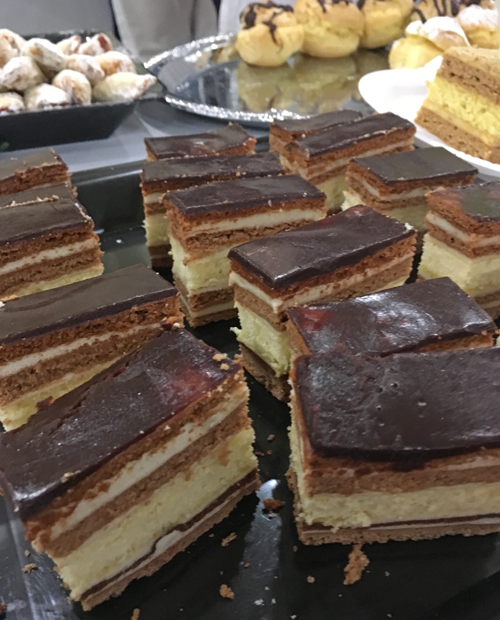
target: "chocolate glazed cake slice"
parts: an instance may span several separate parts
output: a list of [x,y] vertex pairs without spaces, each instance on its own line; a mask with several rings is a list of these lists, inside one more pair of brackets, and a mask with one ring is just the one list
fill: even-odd
[[171,267],[172,261],[170,253],[169,229],[168,222],[165,216],[166,208],[162,201],[162,197],[166,192],[184,189],[209,183],[241,178],[272,177],[285,173],[276,153],[264,153],[262,154],[200,157],[172,159],[145,163],[141,176],[141,186],[145,215],[146,242],[153,267]]
[[43,187],[48,185],[63,184],[71,185],[70,178],[67,166],[58,154],[53,149],[47,149],[26,156],[22,158],[14,158],[0,162],[0,194],[10,194],[26,190],[37,187]]
[[385,542],[389,540],[430,539],[449,534],[474,535],[500,531],[500,347],[429,353],[404,353],[383,357],[355,356],[342,346],[331,351],[297,358],[291,373],[292,386],[291,464],[288,481],[295,494],[295,515],[300,538],[304,544]]
[[438,278],[422,282],[410,284],[345,301],[318,303],[289,308],[287,327],[292,358],[331,350],[340,345],[345,345],[351,352],[379,356],[409,351],[420,351],[424,352],[451,349],[493,346],[497,328],[490,316],[483,310],[449,278]]
[[252,448],[254,434],[247,413],[248,390],[241,367],[198,340],[184,329],[178,329],[161,335],[77,389],[58,400],[40,416],[33,417],[27,425],[0,438],[0,482],[8,499],[25,525],[27,537],[39,552],[45,551],[52,559],[73,600],[80,601],[86,611],[110,597],[119,595],[132,580],[152,574],[229,513],[240,499],[258,487],[257,463]]
[[220,129],[203,133],[184,136],[169,136],[144,139],[148,161],[161,160],[175,158],[199,157],[219,155],[239,155],[253,152],[257,140],[236,123],[229,123],[228,125]]
[[[9,206],[0,206],[0,300],[6,300],[14,296],[18,297],[61,286],[100,275],[103,271],[98,237],[93,233],[94,223],[67,186],[53,186],[40,190],[41,194],[56,192],[62,187],[61,197],[56,194],[43,199],[28,198],[39,190],[33,189],[17,194],[4,195],[8,200],[12,200]],[[25,201],[17,205],[16,200]]]
[[412,123],[392,113],[386,113],[363,118],[349,123],[336,126],[329,130],[302,138],[288,144],[285,149],[286,153],[282,155],[282,162],[287,173],[299,174],[313,183],[327,196],[327,205],[330,211],[338,211],[343,201],[343,191],[348,188],[345,178],[347,166],[352,158],[403,152],[413,150],[413,141],[416,128]]
[[231,263],[230,282],[233,287],[241,328],[235,330],[239,341],[245,368],[279,399],[286,400],[288,393],[288,373],[291,359],[286,326],[288,308],[313,301],[346,299],[403,284],[410,275],[415,248],[415,232],[404,225],[381,215],[367,207],[361,206],[351,210],[299,228],[235,247],[228,253]]
[[23,424],[34,414],[55,399],[86,381],[99,372],[157,335],[161,330],[162,322],[182,324],[182,315],[179,310],[179,298],[175,288],[144,265],[136,265],[131,267],[76,283],[9,301],[0,307],[0,420],[8,431]]

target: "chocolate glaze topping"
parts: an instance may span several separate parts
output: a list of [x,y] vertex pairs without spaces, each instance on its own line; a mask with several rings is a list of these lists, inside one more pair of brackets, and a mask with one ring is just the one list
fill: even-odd
[[67,169],[66,165],[57,153],[51,149],[46,149],[26,156],[22,158],[14,158],[0,162],[0,181],[4,181],[15,176],[17,172],[24,172],[34,168],[50,166],[62,166]]
[[185,216],[196,216],[215,211],[232,211],[267,206],[271,206],[294,201],[303,201],[320,200],[324,199],[324,194],[315,186],[298,175],[285,175],[271,178],[265,177],[231,180],[217,183],[199,186],[173,192],[167,192],[164,197]]
[[384,248],[415,234],[414,230],[408,230],[405,225],[394,219],[385,217],[369,207],[357,206],[335,215],[302,227],[245,243],[230,250],[229,257],[272,289],[282,289],[305,280],[330,273],[341,267],[354,264]]
[[151,152],[159,159],[165,159],[185,157],[196,157],[212,155],[217,155],[222,151],[244,145],[252,137],[239,125],[234,123],[220,129],[203,133],[186,136],[173,136],[144,139],[147,148]]
[[[480,0],[470,0],[467,2],[462,2],[459,0],[440,0],[432,0],[437,16],[449,16],[456,17],[458,14],[460,5],[463,4],[467,6],[471,4],[479,4]],[[413,9],[413,13],[417,14],[421,21],[425,23],[427,19],[419,5],[424,3],[419,0],[417,0]]]
[[500,181],[494,181],[489,183],[475,184],[458,188],[439,188],[428,195],[430,204],[442,202],[462,211],[468,215],[471,219],[477,222],[496,222],[500,221]]
[[355,158],[351,160],[388,185],[395,185],[417,180],[439,182],[440,179],[446,179],[456,177],[460,178],[477,174],[478,170],[471,165],[442,147],[429,147],[406,152],[381,156]]
[[176,288],[145,265],[138,264],[133,266],[65,286],[37,293],[6,302],[0,309],[0,346],[24,338],[34,337],[51,331],[80,325],[92,320],[112,315],[141,304],[172,297],[177,294]]
[[288,5],[283,5],[277,4],[271,1],[266,2],[257,2],[251,3],[244,9],[240,15],[240,21],[243,29],[249,29],[255,26],[258,16],[259,9],[274,9],[274,15],[272,16],[285,12],[293,12],[293,7]]
[[327,351],[344,344],[351,352],[371,355],[383,355],[412,350],[436,343],[478,335],[485,332],[495,333],[496,325],[485,311],[453,282],[447,277],[411,284],[349,300],[338,302],[330,302],[290,308],[287,314],[311,353]]
[[259,154],[215,156],[211,157],[184,158],[145,162],[142,172],[142,183],[184,179],[188,179],[194,183],[208,179],[216,179],[220,180],[244,177],[248,178],[266,176],[276,176],[285,173],[277,153],[268,152]]
[[76,201],[76,197],[71,188],[65,184],[60,184],[44,187],[34,188],[11,194],[6,194],[0,195],[0,208],[6,206],[12,205],[12,203],[19,204],[38,202],[41,200],[51,200],[59,198],[69,199]]
[[449,456],[481,449],[500,447],[500,347],[494,347],[435,353],[405,353],[384,357],[371,357],[353,354],[340,345],[335,350],[299,358],[294,369],[296,394],[304,417],[308,437],[314,452],[325,457],[347,457],[364,460],[415,461]]
[[340,110],[317,115],[303,119],[291,119],[275,120],[272,125],[277,127],[283,131],[292,132],[298,137],[302,134],[311,135],[324,131],[338,125],[354,121],[362,118],[362,113],[352,110]]
[[372,115],[350,123],[337,126],[327,131],[299,139],[295,144],[291,143],[287,148],[297,148],[306,152],[308,157],[313,157],[343,149],[358,143],[398,132],[414,134],[416,129],[412,123],[392,113]]
[[7,206],[0,209],[0,245],[6,245],[70,231],[77,229],[92,227],[94,223],[73,195],[73,198],[61,198],[51,201],[34,202],[20,205]]
[[132,444],[143,439],[154,430],[216,388],[238,371],[239,367],[228,359],[226,371],[213,358],[216,350],[206,345],[185,330],[166,332],[76,389],[57,400],[40,415],[32,417],[26,425],[0,437],[0,483],[16,512],[24,519],[35,515],[52,501]]

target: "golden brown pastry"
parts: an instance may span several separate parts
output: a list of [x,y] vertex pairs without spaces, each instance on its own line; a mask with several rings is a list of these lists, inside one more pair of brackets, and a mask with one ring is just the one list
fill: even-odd
[[49,84],[41,84],[28,89],[25,93],[24,98],[26,109],[31,110],[36,110],[54,107],[60,107],[68,105],[70,102],[70,98],[68,94],[59,88]]
[[442,54],[442,50],[429,40],[419,36],[409,35],[394,42],[389,55],[389,65],[391,69],[417,69],[422,67],[435,58]]
[[303,51],[311,56],[332,58],[347,56],[357,50],[363,32],[364,24],[364,17],[357,5],[351,0],[297,0],[295,7],[295,15],[304,28],[304,38]]
[[17,56],[9,61],[3,68],[1,74],[0,82],[4,89],[8,91],[14,91],[23,92],[29,88],[45,82],[46,78],[36,63],[30,57],[24,56]]
[[82,54],[75,54],[67,57],[66,68],[72,70],[82,73],[89,81],[93,85],[107,77],[101,68],[99,63],[95,57]]
[[456,19],[464,31],[471,45],[481,48],[498,49],[500,45],[498,14],[497,10],[485,9],[477,5],[471,5],[462,10]]
[[82,73],[75,71],[66,69],[57,74],[54,78],[52,84],[67,93],[70,98],[70,103],[83,104],[90,104],[92,96],[92,88],[90,82]]
[[361,47],[371,49],[383,47],[401,37],[406,27],[410,20],[410,16],[413,8],[413,0],[359,0],[358,5],[362,12],[364,17],[364,28],[360,43]]
[[39,38],[33,38],[28,41],[23,48],[23,54],[33,59],[47,76],[52,76],[65,68],[67,59],[64,53],[55,44],[48,40]]
[[265,67],[277,67],[283,65],[290,56],[301,49],[304,38],[304,28],[299,24],[291,7],[278,5],[273,2],[250,3],[240,16],[241,27],[236,40],[236,48],[242,59],[249,64]]
[[116,73],[107,77],[96,85],[93,90],[93,97],[95,101],[104,102],[134,100],[142,94],[157,81],[155,77],[151,75],[139,75],[132,73],[123,72],[121,73]]
[[99,64],[106,76],[109,75],[120,72],[129,72],[136,73],[136,68],[133,61],[126,55],[117,51],[109,51],[94,58]]

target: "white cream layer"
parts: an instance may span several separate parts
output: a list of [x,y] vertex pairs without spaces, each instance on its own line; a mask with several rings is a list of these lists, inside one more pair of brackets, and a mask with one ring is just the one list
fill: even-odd
[[170,245],[169,234],[169,223],[164,214],[158,213],[146,217],[144,223],[146,234],[146,242],[148,247]]
[[34,254],[9,262],[0,268],[0,276],[25,267],[38,264],[44,261],[53,260],[80,253],[89,250],[98,248],[98,239],[91,238],[83,241],[52,249],[43,250]]
[[151,192],[153,193],[145,194],[143,192],[143,203],[146,204],[158,203],[161,199],[165,192]]
[[190,260],[184,249],[177,239],[173,235],[170,239],[171,247],[171,253],[173,260],[173,273],[179,278],[189,295],[199,294],[229,288],[229,277],[230,263],[227,257],[230,247],[227,247],[197,259]]
[[91,499],[81,501],[73,512],[68,518],[59,520],[53,528],[51,534],[51,539],[54,540],[64,532],[72,529],[79,523],[129,489],[135,484],[149,476],[175,456],[186,449],[224,421],[236,408],[245,404],[248,398],[247,389],[226,395],[217,412],[201,424],[188,423],[184,425],[180,433],[170,441],[160,450],[151,454],[146,453],[139,459],[130,463],[114,478],[110,480],[106,491],[98,494]]
[[[381,268],[366,269],[363,273],[356,274],[348,278],[310,287],[303,291],[289,297],[280,297],[272,298],[261,289],[248,281],[232,270],[229,276],[229,281],[231,285],[236,285],[248,291],[269,305],[272,310],[275,314],[280,314],[285,309],[294,305],[302,305],[312,301],[316,301],[329,298],[340,291],[391,269],[408,260],[409,256],[404,254],[404,256],[395,258],[391,261],[383,264]],[[378,290],[383,290],[404,284],[406,277],[387,284],[383,288]]]
[[427,216],[427,221],[431,224],[442,230],[446,233],[452,235],[458,239],[465,243],[473,242],[474,246],[479,246],[483,247],[489,245],[496,245],[500,243],[500,235],[487,236],[481,236],[482,238],[476,234],[469,234],[464,232],[452,225],[449,221],[433,212],[434,211],[430,211]]
[[147,325],[141,326],[136,326],[124,332],[109,332],[105,334],[97,336],[81,338],[70,343],[50,348],[44,351],[27,355],[17,360],[4,364],[0,366],[0,378],[11,376],[27,368],[46,362],[55,358],[75,351],[81,347],[87,345],[91,346],[98,343],[117,337],[121,339],[125,339],[142,331],[149,330],[153,328],[160,329],[160,322]]
[[380,202],[400,202],[406,200],[417,198],[424,198],[426,193],[432,190],[433,186],[418,187],[412,190],[400,192],[388,195],[382,195],[377,187],[373,186],[361,178],[356,178],[357,182],[361,184],[364,190],[372,196],[376,197]]

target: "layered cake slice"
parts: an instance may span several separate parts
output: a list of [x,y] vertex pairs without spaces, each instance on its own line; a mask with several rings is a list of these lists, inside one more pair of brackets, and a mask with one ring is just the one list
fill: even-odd
[[164,199],[170,224],[170,238],[172,250],[174,279],[181,296],[181,304],[192,327],[236,316],[232,290],[229,284],[229,260],[227,256],[231,247],[258,238],[267,236],[323,218],[326,214],[325,197],[316,187],[299,176],[289,175],[272,178],[239,179],[167,193]]
[[317,303],[289,308],[287,327],[292,358],[331,350],[342,344],[352,352],[380,356],[409,351],[436,351],[448,349],[493,346],[497,328],[490,316],[483,310],[449,278],[439,278],[431,280],[410,284],[345,301]]
[[428,94],[417,115],[415,122],[454,148],[474,156],[496,163],[500,163],[500,58],[497,50],[479,49],[472,47],[452,47],[445,52],[441,65],[434,80],[428,84]]
[[253,241],[234,248],[229,253],[231,264],[230,282],[234,289],[234,296],[241,328],[235,330],[239,341],[245,368],[277,398],[285,400],[288,394],[288,374],[291,358],[286,327],[288,307],[320,300],[342,300],[403,284],[410,275],[415,248],[415,232],[399,222],[385,217],[368,207],[361,206],[314,223],[270,237]]
[[284,171],[277,154],[273,153],[260,154],[183,158],[164,160],[145,163],[141,176],[141,186],[145,215],[146,242],[153,267],[169,267],[172,263],[168,230],[168,222],[165,216],[165,206],[162,202],[163,195],[168,191],[178,190],[214,182],[242,178],[250,178],[282,175]]
[[29,204],[57,198],[69,200],[75,200],[77,196],[77,189],[67,184],[62,183],[58,184],[32,188],[11,194],[0,194],[0,208],[12,205]]
[[276,151],[286,158],[286,146],[290,143],[304,137],[317,134],[331,129],[339,125],[351,122],[361,118],[362,114],[353,110],[339,110],[301,119],[276,119],[270,125],[269,143],[271,151]]
[[339,210],[343,200],[343,191],[348,188],[345,179],[345,173],[349,162],[353,157],[377,155],[402,152],[412,150],[415,131],[415,126],[408,121],[392,113],[386,113],[363,118],[346,124],[336,126],[329,130],[302,138],[288,144],[282,157],[282,162],[287,172],[301,175],[316,185],[327,195],[327,207],[333,211]]
[[26,156],[21,158],[13,158],[6,160],[0,162],[0,194],[11,194],[32,188],[50,185],[65,184],[69,185],[71,184],[67,166],[57,153],[51,149],[47,149]]
[[0,307],[0,420],[8,431],[23,424],[34,414],[55,399],[86,381],[99,372],[161,332],[161,322],[182,323],[177,291],[173,286],[144,265],[137,265],[66,286],[37,293],[7,302]]
[[385,542],[389,540],[430,539],[449,534],[474,535],[500,531],[500,385],[497,379],[500,372],[500,347],[426,353],[404,353],[383,357],[355,356],[344,347],[331,351],[298,358],[292,369],[290,485],[295,493],[295,516],[300,539],[304,544]]
[[230,123],[222,128],[204,133],[181,136],[169,136],[148,138],[144,138],[148,161],[187,157],[196,157],[220,155],[231,155],[252,153],[257,140],[237,123]]
[[[48,198],[28,201],[28,195],[38,190],[31,190],[3,197],[15,199],[9,206],[0,206],[0,300],[5,300],[14,296],[18,297],[61,286],[100,275],[103,271],[99,239],[93,232],[93,222],[67,186],[60,186],[65,188],[66,197],[53,196]],[[49,193],[58,191],[57,187],[50,186]]]
[[121,593],[131,581],[153,573],[228,514],[242,497],[258,488],[257,462],[252,450],[254,435],[247,413],[248,389],[240,366],[226,359],[220,364],[221,355],[184,330],[180,329],[165,333],[51,405],[41,417],[35,416],[27,425],[0,438],[0,482],[6,496],[25,525],[27,537],[38,552],[45,551],[52,559],[73,600],[80,601],[85,610]]
[[425,221],[428,232],[424,238],[424,247],[421,262],[419,266],[419,277],[423,280],[447,275],[453,280],[483,308],[494,318],[500,317],[500,182],[491,182],[460,188],[441,188],[429,193],[427,197],[430,209]]
[[425,233],[424,219],[428,209],[426,193],[441,186],[448,187],[462,186],[473,183],[477,170],[471,165],[442,147],[421,148],[410,152],[380,157],[365,157],[353,159],[348,165],[346,176],[349,189],[344,192],[345,199],[342,210],[362,203],[368,205],[387,216],[393,217],[414,227],[421,234]]

